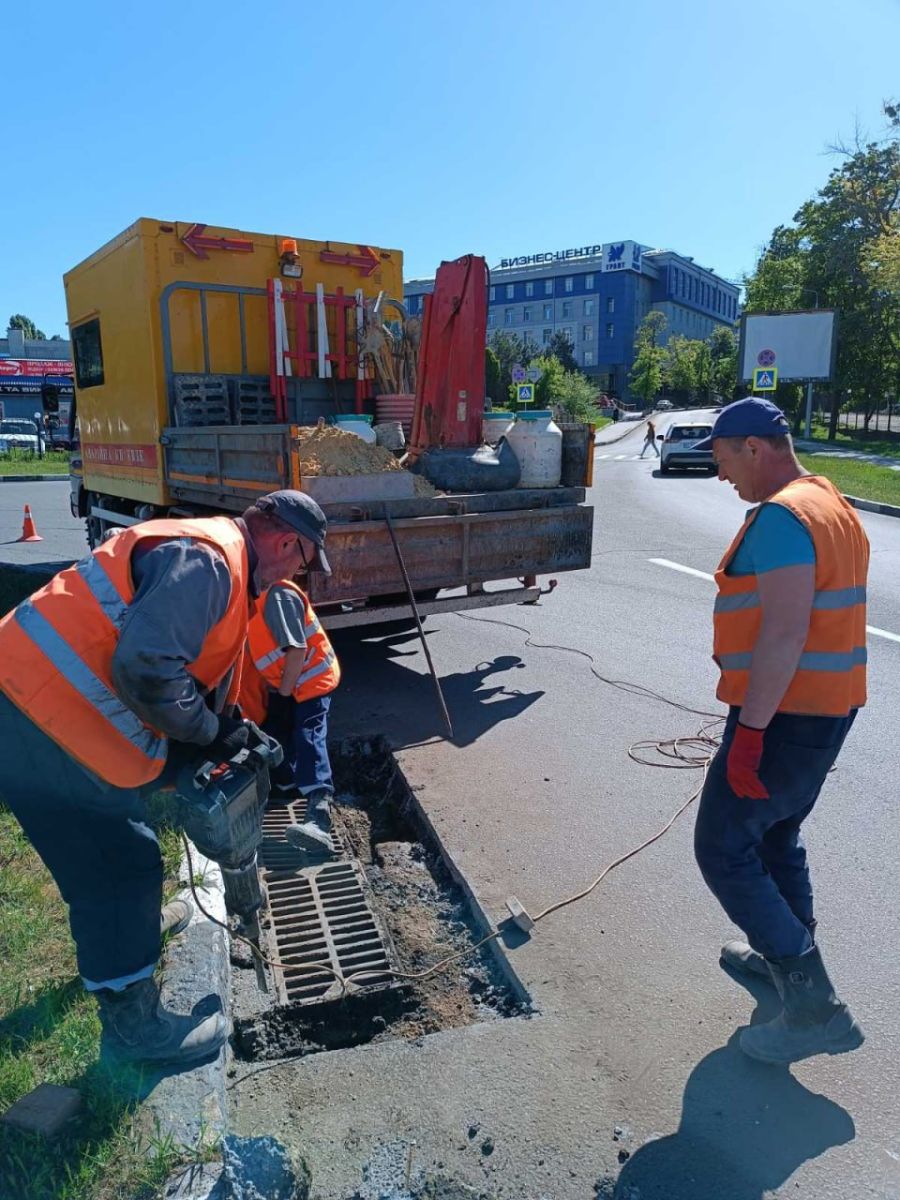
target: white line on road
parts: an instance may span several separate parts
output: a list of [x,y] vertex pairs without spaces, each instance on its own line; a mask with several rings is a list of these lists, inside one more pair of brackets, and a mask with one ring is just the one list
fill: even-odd
[[[654,564],[686,574],[714,582],[714,575],[685,565],[661,558],[652,558],[648,561]],[[894,642],[900,643],[900,635],[871,625],[866,625],[867,632],[874,636],[881,637]]]

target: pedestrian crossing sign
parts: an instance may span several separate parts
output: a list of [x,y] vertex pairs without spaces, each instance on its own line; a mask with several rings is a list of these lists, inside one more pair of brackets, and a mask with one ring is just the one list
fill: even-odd
[[768,367],[766,368],[755,368],[753,371],[753,385],[752,390],[756,392],[776,391],[777,387],[777,382],[778,370],[774,367]]
[[516,398],[518,403],[524,405],[530,404],[534,402],[534,391],[535,387],[534,383],[529,382],[527,383],[520,383],[516,384]]

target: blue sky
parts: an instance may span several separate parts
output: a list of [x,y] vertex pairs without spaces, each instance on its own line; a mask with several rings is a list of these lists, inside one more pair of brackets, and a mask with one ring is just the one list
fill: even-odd
[[15,310],[28,314],[49,334],[66,331],[61,274],[139,216],[222,224],[267,233],[365,242],[404,250],[406,277],[431,274],[441,259],[475,251],[494,264],[502,257],[628,238],[677,250],[733,279],[752,266],[759,247],[823,181],[833,163],[825,147],[860,125],[874,135],[884,127],[879,102],[900,92],[900,4],[893,0],[759,0],[741,4],[709,0],[459,0],[455,3],[343,0],[339,3],[158,3],[151,6],[51,0],[5,11],[0,71],[3,120],[0,162],[0,324]]

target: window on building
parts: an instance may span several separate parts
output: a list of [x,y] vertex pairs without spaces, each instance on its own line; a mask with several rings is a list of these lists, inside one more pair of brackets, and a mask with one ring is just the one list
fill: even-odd
[[542,335],[542,341],[544,345],[548,345],[551,341],[553,332],[551,328],[544,328]]
[[572,301],[563,301],[562,306],[562,319],[570,319],[572,315]]
[[583,353],[583,362],[585,366],[594,366],[594,355],[592,350],[585,349]]
[[532,310],[530,306],[525,306],[523,310],[523,321],[526,323],[530,323],[532,319]]
[[553,304],[543,304],[543,318],[545,321],[553,319]]
[[505,289],[505,293],[506,299],[514,299],[514,284],[507,284]]
[[574,329],[571,327],[562,327],[561,331],[564,336],[571,342],[573,346],[575,341],[574,334]]
[[609,297],[607,300],[606,309],[607,313],[610,314],[614,313],[615,309],[615,301],[613,297]]
[[534,281],[530,281],[525,283],[525,293],[526,297],[532,297],[534,294]]
[[594,298],[587,298],[584,300],[583,313],[584,316],[592,316],[594,312]]
[[611,322],[606,324],[606,336],[611,339],[615,336],[614,323]]
[[491,302],[495,301],[496,297],[496,286],[491,286],[489,290],[489,298]]
[[593,341],[593,331],[594,333],[593,325],[588,324],[583,326],[582,335],[582,340],[586,342]]
[[513,324],[514,320],[514,309],[510,308],[506,308],[504,311],[504,324],[508,326]]
[[565,292],[570,293],[573,291],[574,282],[573,277],[565,277],[564,282],[564,288]]
[[72,346],[74,355],[76,382],[79,388],[88,388],[104,384],[104,373],[99,319],[93,319],[73,328],[71,334]]
[[544,283],[544,287],[545,295],[552,296],[553,294],[553,279],[547,279]]
[[595,278],[593,273],[585,275],[585,290],[589,291],[594,288],[594,282]]

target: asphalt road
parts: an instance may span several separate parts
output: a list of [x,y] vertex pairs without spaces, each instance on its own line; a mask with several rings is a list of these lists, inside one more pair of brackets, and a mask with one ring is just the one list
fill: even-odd
[[[857,1053],[775,1069],[745,1059],[735,1044],[739,1028],[774,1014],[773,995],[761,984],[750,992],[718,968],[718,947],[733,931],[702,883],[692,857],[690,811],[660,841],[611,875],[589,898],[546,919],[530,940],[506,952],[540,1014],[433,1035],[416,1044],[390,1043],[289,1062],[233,1085],[233,1119],[241,1134],[275,1133],[308,1159],[317,1200],[339,1200],[359,1187],[362,1170],[390,1146],[403,1163],[415,1140],[413,1179],[424,1167],[509,1200],[584,1200],[595,1195],[629,1200],[900,1199],[900,1034],[895,1013],[900,981],[895,782],[900,768],[896,732],[900,655],[900,634],[900,521],[861,513],[872,543],[870,602],[870,699],[807,826],[822,944],[838,989],[852,1005],[869,1037]],[[437,832],[493,919],[505,917],[504,898],[514,892],[532,912],[589,884],[607,862],[654,834],[700,782],[695,773],[639,767],[626,753],[636,740],[691,735],[705,719],[598,681],[584,658],[560,650],[526,647],[524,632],[449,615],[429,622],[429,637],[456,729],[454,743],[444,741],[423,657],[414,639],[343,637],[338,645],[346,675],[332,711],[335,734],[386,733]],[[728,486],[702,475],[657,475],[655,458],[637,462],[642,426],[612,447],[599,447],[595,480],[596,533],[593,569],[568,576],[538,607],[502,609],[478,615],[523,626],[540,642],[569,646],[593,655],[601,675],[653,689],[691,708],[716,712],[710,630],[713,570],[746,509]],[[81,530],[66,529],[65,484],[27,485],[41,531],[81,554]],[[17,534],[13,484],[0,487],[0,541]],[[3,558],[47,551],[3,545]]]

